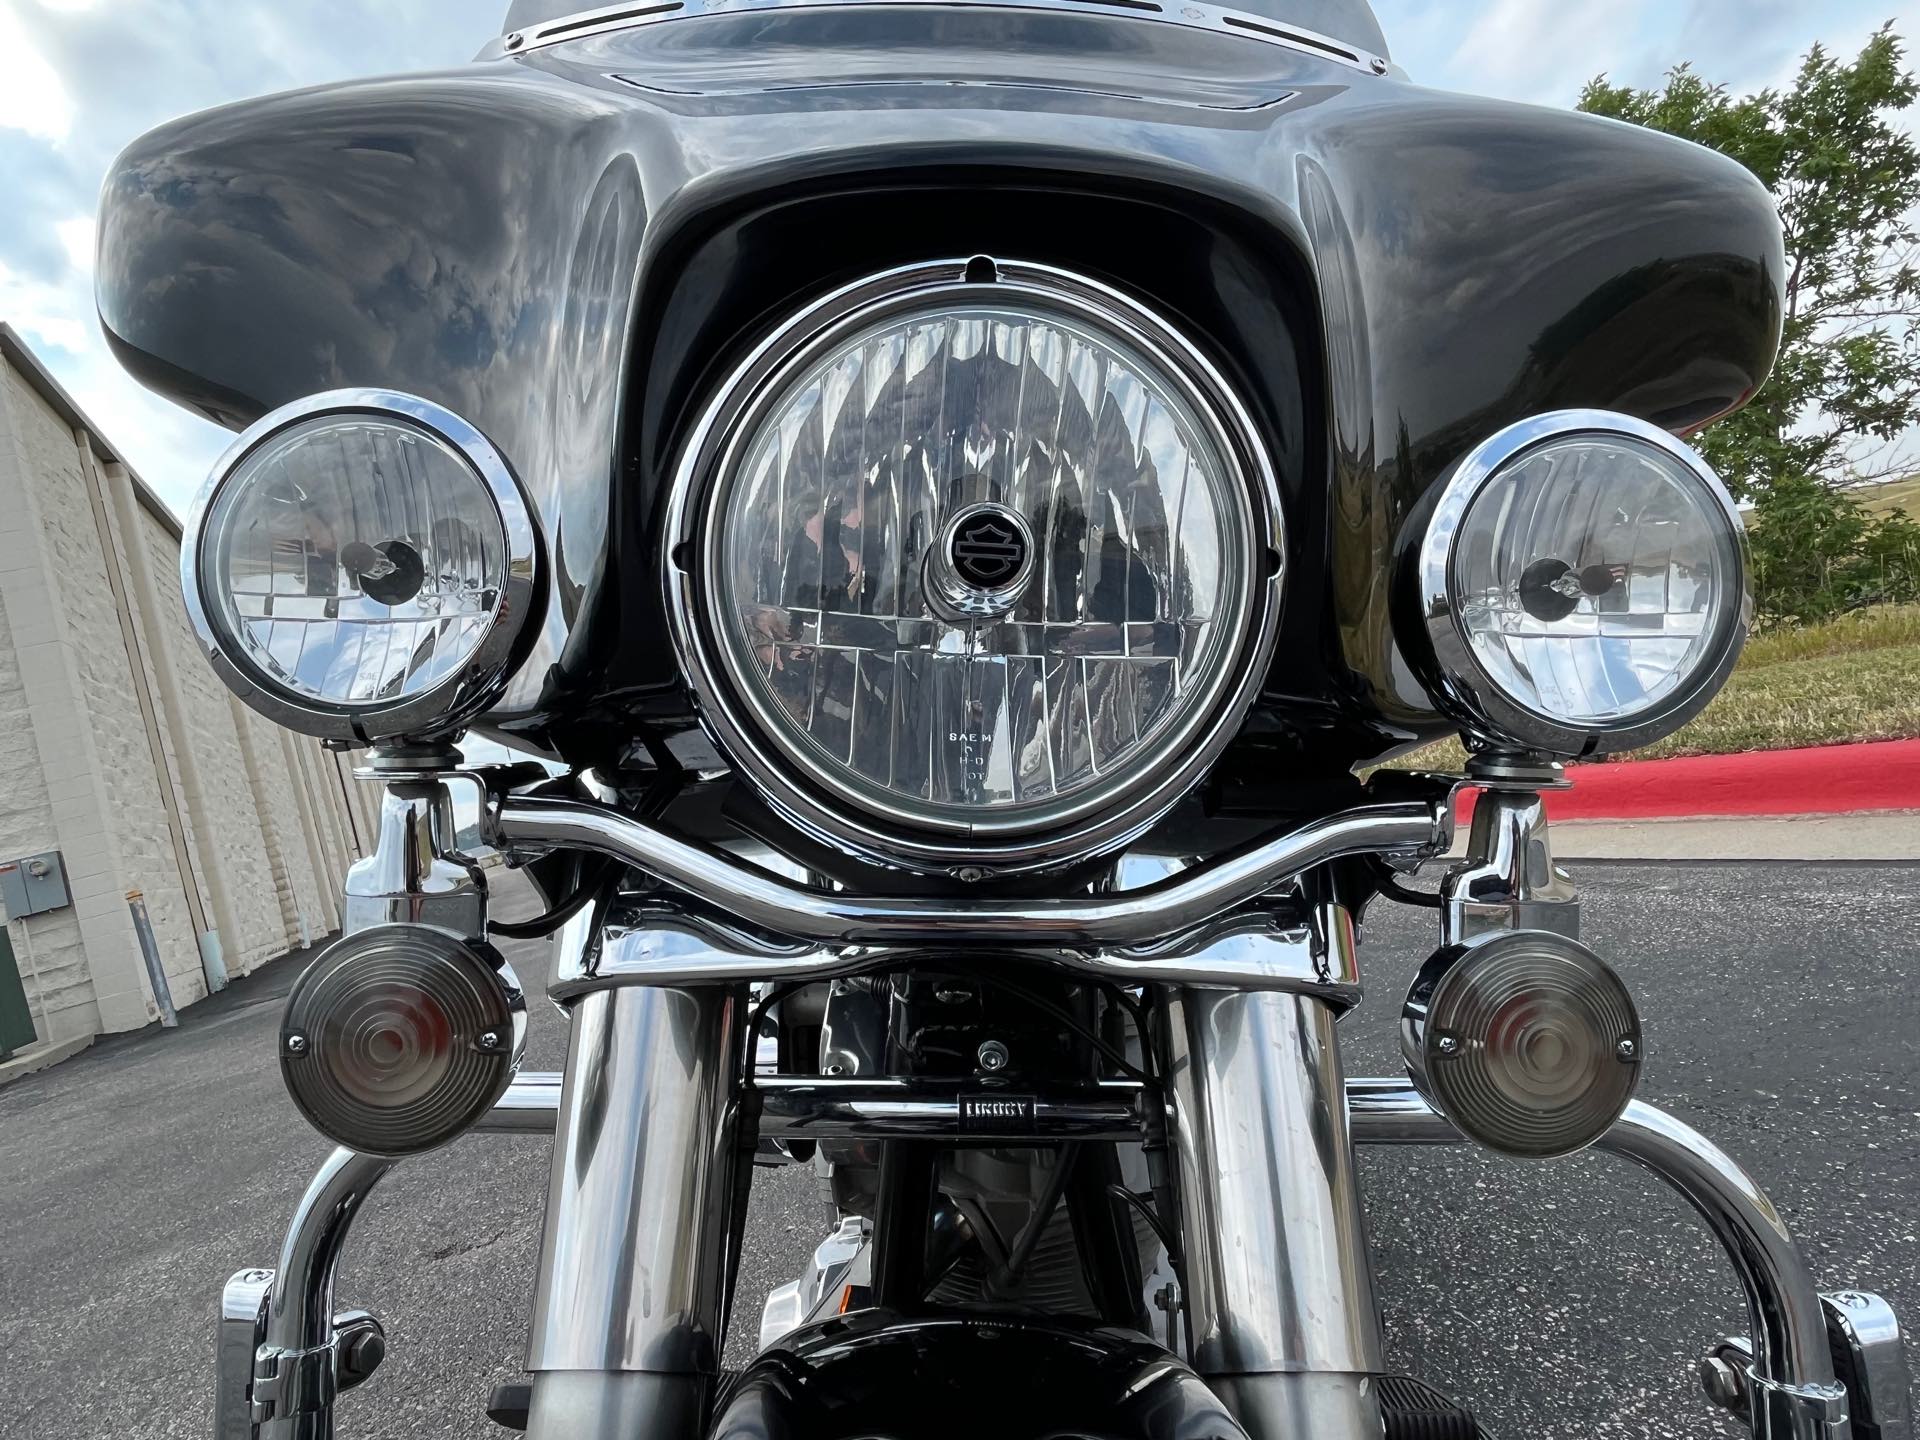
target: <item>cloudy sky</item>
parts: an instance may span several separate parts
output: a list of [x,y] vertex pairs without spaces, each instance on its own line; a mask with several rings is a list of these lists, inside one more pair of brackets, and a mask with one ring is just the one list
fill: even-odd
[[[494,33],[504,0],[0,0],[0,317],[22,333],[110,439],[174,507],[184,507],[224,442],[224,432],[142,391],[118,372],[98,332],[90,274],[95,201],[104,169],[126,141],[174,116],[244,97],[344,78],[463,63]],[[1650,85],[1672,64],[1689,58],[1708,77],[1744,91],[1780,82],[1811,42],[1849,52],[1889,18],[1907,35],[1920,34],[1920,0],[1374,0],[1396,57],[1420,82],[1548,104],[1571,104],[1586,78],[1605,70],[1617,80]]]

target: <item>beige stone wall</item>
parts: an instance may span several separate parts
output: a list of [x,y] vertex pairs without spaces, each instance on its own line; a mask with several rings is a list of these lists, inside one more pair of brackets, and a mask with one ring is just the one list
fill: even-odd
[[128,907],[128,891],[142,892],[173,1005],[182,1009],[209,992],[211,932],[229,978],[338,928],[340,880],[367,838],[368,798],[331,754],[264,721],[235,702],[201,659],[179,599],[179,526],[124,467],[8,331],[0,335],[0,861],[49,849],[62,851],[74,900],[69,909],[5,922],[41,1041],[144,1026],[159,1015]]

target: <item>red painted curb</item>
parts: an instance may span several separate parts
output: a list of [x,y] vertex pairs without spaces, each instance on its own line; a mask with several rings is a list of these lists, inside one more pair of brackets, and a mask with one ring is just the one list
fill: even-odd
[[1804,815],[1920,809],[1920,739],[1789,750],[1574,766],[1568,769],[1573,788],[1548,794],[1549,815],[1555,820]]

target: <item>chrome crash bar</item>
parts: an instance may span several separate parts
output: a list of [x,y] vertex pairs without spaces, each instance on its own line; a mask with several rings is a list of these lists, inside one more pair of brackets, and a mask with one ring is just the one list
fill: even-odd
[[[1718,1238],[1743,1286],[1752,1323],[1751,1362],[1744,1381],[1758,1440],[1845,1440],[1849,1433],[1847,1389],[1837,1382],[1829,1342],[1828,1315],[1850,1303],[1846,1295],[1824,1302],[1776,1209],[1735,1160],[1689,1126],[1653,1106],[1635,1102],[1597,1148],[1647,1168],[1687,1201]],[[219,1388],[222,1439],[260,1434],[318,1440],[330,1438],[333,1393],[355,1382],[354,1351],[368,1321],[331,1311],[335,1271],[352,1217],[391,1163],[341,1150],[323,1166],[297,1212],[276,1272],[242,1271],[230,1285],[222,1340]],[[764,1134],[956,1138],[966,1134],[961,1094],[936,1094],[872,1080],[826,1085],[817,1077],[760,1077],[753,1084],[762,1104]],[[1357,1079],[1346,1082],[1352,1140],[1359,1144],[1463,1145],[1463,1137],[1403,1080]],[[520,1076],[479,1131],[549,1135],[555,1128],[562,1090],[558,1074]],[[1131,1124],[1141,1098],[1132,1088],[1113,1081],[1064,1111],[1061,1122],[1117,1133]],[[1029,1121],[1003,1115],[995,1124],[1016,1129]],[[1897,1335],[1885,1356],[1897,1360]]]
[[[1743,1287],[1753,1328],[1749,1394],[1760,1401],[1749,1417],[1755,1436],[1765,1440],[1836,1440],[1849,1434],[1847,1390],[1836,1381],[1824,1305],[1802,1257],[1779,1214],[1751,1176],[1706,1137],[1658,1108],[1635,1101],[1595,1148],[1636,1163],[1655,1174],[1693,1207],[1720,1241]],[[1352,1135],[1357,1143],[1436,1145],[1467,1143],[1457,1130],[1404,1081],[1361,1078],[1347,1086]]]
[[508,853],[526,857],[553,849],[576,849],[612,857],[768,933],[824,946],[923,945],[947,949],[1005,943],[1069,949],[1126,949],[1193,932],[1322,863],[1357,854],[1425,855],[1445,850],[1452,840],[1452,808],[1446,801],[1373,805],[1316,820],[1137,889],[1082,897],[1012,901],[857,895],[794,883],[717,849],[681,837],[604,806],[572,800],[508,797],[492,813],[490,839]]

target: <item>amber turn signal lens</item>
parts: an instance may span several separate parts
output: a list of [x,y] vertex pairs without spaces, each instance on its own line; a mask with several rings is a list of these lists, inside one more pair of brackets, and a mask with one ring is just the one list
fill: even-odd
[[1540,1158],[1570,1154],[1597,1142],[1623,1113],[1637,1085],[1644,1051],[1636,1009],[1622,980],[1599,956],[1573,940],[1543,932],[1509,932],[1441,950],[1427,961],[1409,994],[1402,1020],[1402,1047],[1413,1081],[1422,1094],[1470,1139],[1504,1155]]
[[417,1154],[449,1142],[482,1118],[504,1093],[518,1066],[525,1035],[524,1001],[515,977],[498,955],[427,926],[402,924],[377,927],[348,936],[326,950],[297,982],[289,998],[280,1044],[283,1073],[295,1104],[320,1133],[357,1152],[395,1157]]

